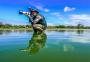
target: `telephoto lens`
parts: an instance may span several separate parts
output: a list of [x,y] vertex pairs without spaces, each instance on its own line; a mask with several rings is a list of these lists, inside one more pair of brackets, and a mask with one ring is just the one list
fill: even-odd
[[19,14],[23,14],[23,11],[19,10]]

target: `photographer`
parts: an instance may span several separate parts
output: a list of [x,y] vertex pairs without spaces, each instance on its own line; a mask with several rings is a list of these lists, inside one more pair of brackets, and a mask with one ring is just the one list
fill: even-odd
[[29,8],[29,12],[26,12],[20,11],[19,14],[23,14],[29,17],[29,22],[31,23],[34,30],[34,32],[39,32],[39,33],[44,31],[46,29],[47,25],[46,21],[45,20],[44,16],[40,15],[38,11],[36,10],[32,10],[34,9]]

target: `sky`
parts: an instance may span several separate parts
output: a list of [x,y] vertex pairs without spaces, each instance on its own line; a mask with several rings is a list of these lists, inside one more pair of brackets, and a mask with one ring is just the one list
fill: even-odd
[[20,15],[18,14],[19,10],[27,11],[28,10],[28,6],[29,7],[36,9],[40,12],[40,14],[44,15],[44,16],[46,20],[48,25],[73,25],[82,24],[86,26],[90,26],[90,0],[0,0],[0,22],[5,23],[13,24],[22,25],[30,24],[28,20],[28,18],[23,15]]

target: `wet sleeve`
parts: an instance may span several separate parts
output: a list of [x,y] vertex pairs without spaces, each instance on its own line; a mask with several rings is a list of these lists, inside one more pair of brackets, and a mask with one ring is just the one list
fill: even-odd
[[35,19],[36,20],[33,20],[34,25],[35,24],[39,22],[42,18],[43,17],[38,15]]

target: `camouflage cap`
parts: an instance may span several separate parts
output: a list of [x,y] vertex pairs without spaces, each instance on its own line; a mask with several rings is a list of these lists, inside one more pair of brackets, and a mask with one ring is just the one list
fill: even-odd
[[31,12],[35,12],[39,13],[36,9],[28,8],[30,11]]

